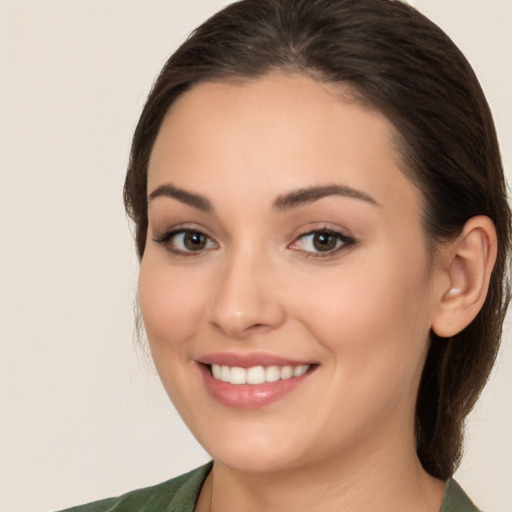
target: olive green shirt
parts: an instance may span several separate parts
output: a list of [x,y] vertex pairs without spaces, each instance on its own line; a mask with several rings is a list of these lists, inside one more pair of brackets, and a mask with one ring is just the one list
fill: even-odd
[[[211,469],[212,462],[186,474],[154,486],[133,491],[119,497],[106,499],[84,505],[71,508],[60,512],[193,512],[199,494],[204,481]],[[449,480],[446,485],[443,502],[440,512],[479,512],[457,483],[453,480]]]

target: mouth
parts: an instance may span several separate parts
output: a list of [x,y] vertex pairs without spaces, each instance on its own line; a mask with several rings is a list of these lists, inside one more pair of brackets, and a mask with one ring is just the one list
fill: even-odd
[[207,365],[207,366],[212,377],[217,380],[234,385],[259,385],[267,383],[272,383],[283,380],[287,380],[299,377],[311,370],[315,365],[310,364],[278,366],[279,365],[261,366],[254,366],[246,368],[241,367],[216,364]]
[[318,367],[318,363],[308,363],[304,361],[294,361],[269,355],[257,354],[244,356],[224,353],[207,356],[196,362],[201,371],[206,389],[215,400],[225,406],[238,409],[254,409],[269,405],[274,402],[283,398],[305,383]]

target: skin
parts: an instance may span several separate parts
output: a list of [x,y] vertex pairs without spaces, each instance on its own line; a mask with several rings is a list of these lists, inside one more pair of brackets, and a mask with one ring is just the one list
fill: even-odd
[[[421,222],[423,197],[401,170],[400,156],[393,143],[393,127],[383,115],[340,97],[339,92],[304,76],[275,74],[245,83],[201,83],[179,98],[165,118],[151,155],[148,178],[148,194],[167,184],[208,200],[211,210],[183,195],[178,198],[163,194],[150,198],[148,240],[140,269],[139,300],[153,358],[165,389],[193,434],[216,461],[203,490],[196,510],[337,511],[438,511],[441,503],[444,484],[425,474],[416,456],[414,441],[414,407],[432,325],[449,285],[445,273],[434,270]],[[197,360],[212,352],[239,354],[264,353],[317,364],[295,390],[265,406],[248,409],[225,406],[216,401],[206,389]],[[274,206],[280,197],[305,188],[331,186],[350,187],[359,197],[336,194],[282,208]],[[337,239],[335,251],[318,252],[307,234],[329,228],[353,240],[353,244]],[[162,243],[162,235],[172,230],[200,231],[209,237],[203,250],[188,251],[178,234]]]

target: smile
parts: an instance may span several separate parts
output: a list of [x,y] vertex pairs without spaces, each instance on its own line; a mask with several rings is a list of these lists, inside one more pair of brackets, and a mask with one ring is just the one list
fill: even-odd
[[260,366],[255,366],[247,368],[226,366],[227,365],[211,364],[211,373],[214,379],[227,383],[238,385],[242,385],[246,384],[253,385],[260,385],[266,383],[272,383],[281,380],[286,380],[301,376],[307,372],[312,365],[282,366],[273,365],[268,367]]
[[318,369],[320,365],[316,362],[296,361],[270,354],[257,353],[249,354],[216,353],[203,356],[196,360],[207,391],[214,400],[227,407],[238,409],[254,409],[269,405],[278,400],[283,399],[299,387],[304,385]]

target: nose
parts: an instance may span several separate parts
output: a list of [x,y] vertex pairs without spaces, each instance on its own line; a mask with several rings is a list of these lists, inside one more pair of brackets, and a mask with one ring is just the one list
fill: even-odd
[[217,276],[215,293],[212,297],[208,313],[210,323],[230,337],[235,338],[243,338],[248,337],[255,333],[270,331],[280,326],[285,321],[286,311],[276,280],[276,273],[272,270],[271,265],[265,265],[263,258],[256,255],[246,254],[231,258],[224,263],[224,267]]

